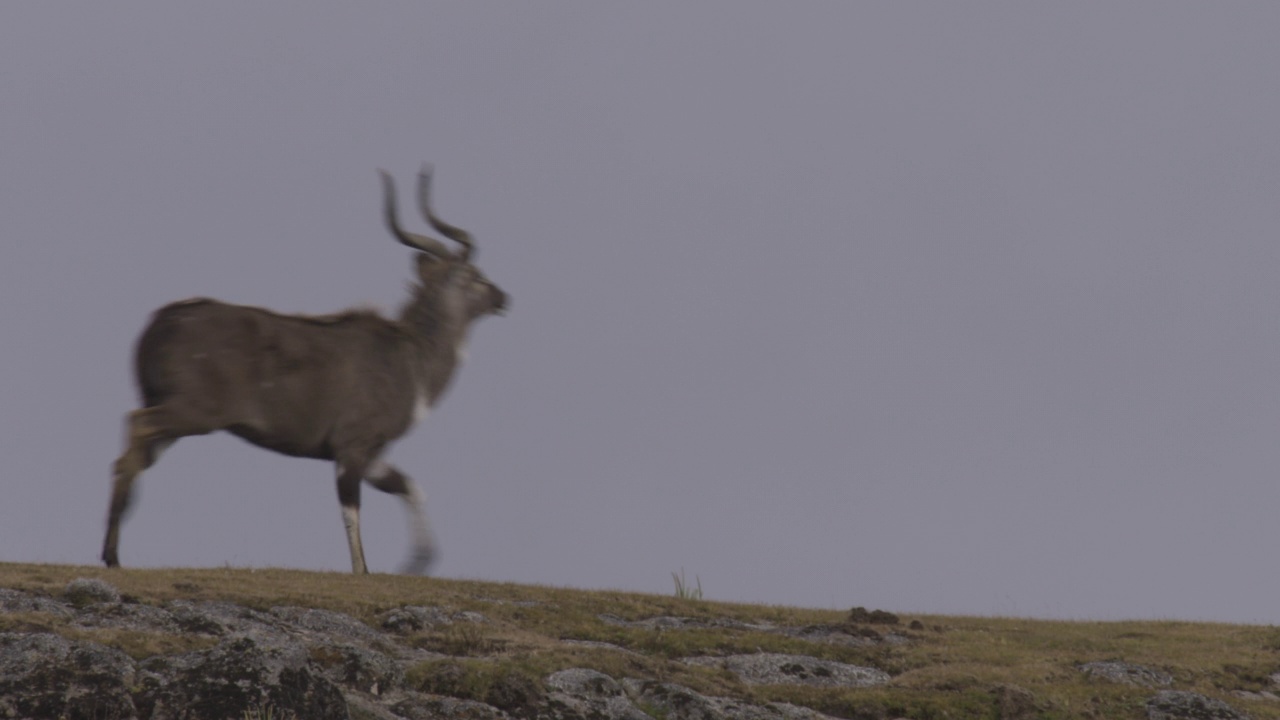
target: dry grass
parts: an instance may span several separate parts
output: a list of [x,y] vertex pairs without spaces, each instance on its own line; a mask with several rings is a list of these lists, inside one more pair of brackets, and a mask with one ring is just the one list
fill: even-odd
[[[384,575],[358,576],[284,570],[206,569],[108,570],[96,567],[0,564],[0,586],[57,596],[72,578],[93,576],[114,584],[128,601],[156,604],[175,599],[224,600],[262,609],[278,605],[317,607],[347,613],[375,626],[381,613],[405,605],[438,606],[452,611],[477,610],[488,620],[483,625],[461,624],[418,632],[406,641],[453,656],[413,668],[407,680],[414,687],[510,705],[539,690],[546,674],[569,667],[590,667],[615,677],[646,677],[683,684],[704,693],[730,695],[759,702],[788,701],[842,717],[980,718],[997,716],[997,687],[1014,684],[1034,694],[1042,718],[1140,718],[1152,690],[1088,680],[1077,668],[1090,660],[1122,660],[1165,670],[1175,678],[1175,686],[1220,698],[1260,719],[1280,717],[1280,703],[1233,697],[1233,690],[1267,690],[1271,674],[1280,672],[1280,629],[1272,627],[1176,622],[1065,622],[1002,618],[906,616],[897,630],[912,637],[908,644],[861,647],[821,644],[761,631],[734,629],[651,630],[610,625],[598,619],[602,612],[633,621],[661,615],[729,619],[786,626],[840,625],[849,612],[721,603],[654,595]],[[795,653],[885,669],[895,677],[890,685],[874,689],[836,690],[786,686],[748,687],[725,672],[685,666],[677,658],[700,654],[723,655],[759,651]],[[114,645],[137,657],[188,650],[210,640],[69,627],[61,619],[40,613],[0,614],[0,631],[46,630]],[[630,651],[565,644],[563,639],[607,642]],[[926,629],[906,630],[915,619]]]

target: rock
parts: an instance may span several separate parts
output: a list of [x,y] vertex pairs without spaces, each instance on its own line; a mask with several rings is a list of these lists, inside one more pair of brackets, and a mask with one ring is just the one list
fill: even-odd
[[510,716],[498,708],[476,701],[429,694],[409,692],[391,704],[390,709],[396,716],[410,720],[437,720],[441,718],[447,718],[451,720],[508,720]]
[[1079,668],[1087,677],[1123,684],[1147,687],[1165,687],[1172,684],[1173,678],[1169,673],[1135,664],[1116,661],[1099,661],[1082,664]]
[[221,720],[251,716],[268,708],[276,715],[286,717],[293,715],[310,720],[345,720],[349,718],[346,702],[340,689],[311,667],[305,649],[298,643],[272,646],[249,637],[234,637],[209,650],[168,657],[152,657],[140,666],[149,673],[140,695],[146,714],[152,720]]
[[446,612],[437,607],[405,606],[391,611],[384,615],[382,621],[382,628],[398,633],[403,634],[452,624],[452,620]]
[[139,716],[129,691],[135,680],[136,669],[132,660],[122,652],[92,642],[72,641],[50,633],[27,634],[0,633],[0,717],[33,718],[116,718],[130,720]]
[[29,594],[16,590],[0,588],[0,611],[11,613],[30,613],[35,612],[52,614],[61,617],[69,617],[73,614],[72,610],[61,603],[44,597]]
[[1234,690],[1231,695],[1242,699],[1253,700],[1280,701],[1280,696],[1268,691],[1261,691],[1257,692],[1242,690]]
[[[483,671],[481,686],[469,685],[468,663],[486,663],[486,659],[469,659],[439,670],[413,690],[405,687],[407,672],[445,656],[422,649],[423,637],[406,639],[399,636],[443,627],[476,632],[482,622],[500,628],[479,613],[407,605],[382,614],[374,627],[343,613],[286,605],[262,611],[225,602],[177,600],[158,605],[124,600],[110,584],[83,578],[68,584],[60,597],[52,598],[0,588],[0,612],[30,614],[7,625],[22,632],[0,633],[0,718],[66,718],[70,720],[197,720],[233,718],[404,720],[447,718],[454,720],[642,720],[657,715],[676,720],[828,720],[810,709],[783,703],[756,705],[738,698],[704,696],[687,687],[650,680],[617,680],[593,669],[571,668],[540,678],[517,669]],[[728,668],[750,683],[782,683],[854,688],[888,681],[882,671],[800,656],[760,654],[720,658],[689,658],[689,664]],[[657,631],[702,628],[782,633],[822,643],[825,635],[855,638],[881,633],[845,625],[786,628],[729,620],[664,616],[633,621],[601,615],[602,622]],[[165,652],[140,660],[95,642],[64,639],[50,628],[124,638],[131,653]],[[565,644],[635,654],[632,650],[597,641],[561,640]],[[198,636],[216,644],[174,642]],[[170,648],[194,646],[205,649],[178,653]]]
[[178,635],[184,631],[168,610],[147,605],[104,601],[84,606],[75,618],[74,623],[82,627],[103,627]]
[[310,634],[323,636],[328,643],[336,639],[345,639],[352,642],[369,643],[378,641],[381,637],[379,633],[360,621],[341,613],[325,610],[297,607],[272,607],[270,613],[275,617],[285,621],[294,629],[302,629]]
[[621,685],[608,675],[592,670],[575,668],[556,672],[546,678],[545,683],[548,689],[547,710],[553,717],[571,720],[650,720],[650,716],[635,707],[627,697]]
[[899,645],[908,643],[910,638],[894,633],[883,634],[869,627],[845,624],[847,625],[813,625],[796,628],[780,628],[775,631],[788,636],[811,642],[859,647],[866,647],[878,645]]
[[170,607],[170,615],[173,621],[184,633],[211,636],[221,636],[227,633],[227,627],[215,617],[187,603],[173,603]]
[[545,695],[543,690],[535,680],[523,674],[512,671],[498,677],[493,680],[484,694],[483,701],[510,714],[521,717],[532,716],[543,703]]
[[667,720],[765,720],[775,720],[780,716],[760,707],[702,695],[680,685],[650,681],[638,681],[632,688],[639,703],[648,708],[655,708],[660,712],[655,714]]
[[1146,706],[1148,720],[1248,720],[1249,716],[1236,710],[1224,702],[1194,692],[1163,690],[1147,701]]
[[798,706],[788,703],[782,703],[770,703],[767,707],[778,712],[782,720],[835,720],[835,718],[815,711],[809,708]]
[[348,692],[344,694],[350,716],[362,720],[403,720],[403,716],[394,712],[380,702],[384,698],[378,697],[367,697],[357,692]]
[[89,578],[78,578],[69,582],[64,591],[64,598],[70,603],[76,606],[81,607],[95,603],[115,603],[120,601],[120,595],[117,589],[108,583],[99,579]]
[[601,614],[597,617],[604,623],[615,626],[649,629],[690,629],[723,628],[768,631],[775,630],[774,626],[765,624],[750,624],[723,618],[704,619],[672,616],[660,616],[634,621],[628,621],[611,614]]
[[169,603],[168,607],[175,622],[188,630],[216,636],[232,634],[243,634],[274,638],[283,641],[290,637],[289,623],[273,615],[230,603],[218,601],[193,602],[180,600]]
[[890,678],[889,674],[877,669],[852,665],[805,656],[769,653],[721,657],[701,657],[687,658],[682,661],[691,665],[725,668],[739,676],[745,682],[752,685],[777,684],[797,684],[821,687],[869,687],[888,683]]
[[992,690],[999,720],[1033,720],[1039,716],[1035,695],[1020,686],[1009,684],[996,685]]
[[868,611],[866,608],[858,606],[851,609],[848,618],[848,622],[863,624],[878,624],[897,625],[900,621],[897,615],[883,610],[876,610]]
[[701,695],[684,686],[648,680],[626,679],[622,684],[628,694],[638,707],[644,710],[647,716],[664,718],[668,720],[834,720],[829,717],[808,709],[784,703],[774,703],[763,707],[727,698]]
[[401,687],[405,676],[403,665],[385,654],[360,646],[345,644],[312,645],[309,656],[322,667],[325,677],[336,684],[376,696]]
[[[909,643],[910,639],[902,634],[892,633],[883,634],[871,628],[852,624],[830,625],[812,625],[800,627],[781,627],[766,623],[749,623],[723,618],[704,619],[673,616],[658,616],[630,622],[612,614],[599,614],[597,618],[608,625],[657,630],[719,629],[746,630],[780,634],[812,642],[860,647],[881,644],[895,645]],[[869,612],[862,608],[855,608],[853,613],[862,618],[861,623],[893,625],[899,622],[897,616],[878,610]]]

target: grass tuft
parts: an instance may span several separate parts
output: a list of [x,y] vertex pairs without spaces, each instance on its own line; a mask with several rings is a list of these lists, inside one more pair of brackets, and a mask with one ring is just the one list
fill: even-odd
[[696,587],[691,587],[686,583],[683,566],[678,574],[674,572],[671,573],[675,587],[675,597],[686,600],[703,600],[703,594],[700,582],[700,577],[695,575]]

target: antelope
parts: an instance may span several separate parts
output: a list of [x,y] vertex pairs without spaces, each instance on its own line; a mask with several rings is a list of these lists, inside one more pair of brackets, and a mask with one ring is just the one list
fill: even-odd
[[137,476],[153,465],[164,450],[179,439],[224,430],[262,448],[291,456],[333,461],[338,495],[354,574],[367,573],[359,526],[361,482],[400,498],[407,511],[413,544],[403,572],[423,574],[435,555],[435,544],[424,510],[424,497],[407,474],[380,459],[385,449],[430,412],[440,400],[458,368],[471,324],[485,315],[505,313],[509,297],[474,265],[475,245],[469,233],[437,218],[430,205],[431,166],[425,164],[419,175],[418,204],[426,223],[460,247],[454,251],[438,240],[404,231],[399,224],[394,179],[381,169],[385,222],[394,239],[414,250],[418,278],[396,320],[359,308],[321,316],[279,314],[267,309],[196,297],[157,309],[136,344],[134,369],[143,407],[126,415],[126,447],[116,462],[102,558],[107,567],[117,567],[119,534]]

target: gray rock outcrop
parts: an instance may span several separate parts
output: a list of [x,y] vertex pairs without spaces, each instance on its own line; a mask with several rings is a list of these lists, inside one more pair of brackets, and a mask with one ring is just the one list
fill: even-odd
[[80,578],[70,581],[64,591],[64,596],[72,605],[81,606],[97,603],[113,603],[120,601],[120,593],[111,585],[102,580],[89,578]]
[[1163,690],[1158,693],[1146,703],[1147,716],[1149,720],[1248,720],[1249,716],[1236,710],[1226,703],[1194,692]]
[[747,654],[722,657],[697,657],[685,659],[685,663],[698,666],[724,668],[737,675],[745,682],[752,685],[785,684],[796,684],[823,687],[870,687],[887,683],[891,679],[888,674],[878,669],[852,665],[805,656],[770,653]]
[[583,669],[568,669],[554,673],[548,677],[546,683],[551,692],[548,696],[548,710],[559,718],[608,718],[612,720],[652,720],[650,716],[636,707],[626,694],[622,685],[607,675],[593,670]]
[[[408,685],[407,671],[426,661],[443,661],[449,656],[421,649],[411,636],[421,631],[480,627],[489,621],[478,613],[423,606],[403,606],[380,615],[374,628],[343,613],[300,607],[249,608],[225,602],[178,600],[155,606],[128,600],[107,582],[93,579],[72,581],[57,598],[0,588],[0,611],[30,615],[34,622],[13,623],[0,637],[0,718],[66,718],[70,720],[224,720],[228,718],[272,717],[284,720],[344,720],[353,716],[385,720],[440,718],[491,720],[532,717],[548,720],[645,720],[657,714],[672,720],[822,720],[827,717],[807,708],[781,703],[754,705],[734,698],[703,695],[684,685],[641,678],[616,679],[593,669],[571,668],[554,672],[539,681],[515,675],[495,683],[479,698],[433,694]],[[886,682],[889,676],[880,671],[802,656],[763,654],[689,659],[688,664],[727,668],[748,682],[858,687]],[[656,630],[715,628],[779,631],[788,629],[729,621],[659,618],[630,622],[605,615],[605,623]],[[100,636],[119,636],[166,638],[165,643],[188,649],[133,656],[92,640]],[[607,643],[565,641],[565,646],[636,653]],[[49,629],[63,626],[78,639],[68,639]]]
[[[893,645],[921,641],[920,636],[896,629],[896,616],[853,611],[847,623],[790,627],[727,618],[662,616],[629,620],[603,613],[589,640],[529,633],[551,663],[523,662],[525,628],[459,608],[405,605],[369,617],[371,624],[337,611],[294,606],[248,607],[221,601],[178,600],[152,604],[139,602],[99,579],[78,579],[47,595],[0,588],[0,718],[58,718],[68,720],[349,720],[646,720],[832,720],[813,709],[759,698],[844,697],[846,689],[877,687],[892,682],[884,670],[798,654],[767,653],[695,656],[676,661],[645,651],[650,638],[676,633],[721,630],[736,645],[750,647],[760,633],[785,636],[785,648],[811,647],[825,656],[874,658],[896,652]],[[1171,690],[1176,679],[1165,670],[1113,660],[1080,664],[1077,669],[1090,679],[1152,689],[1144,709],[1149,720],[1241,720],[1249,717],[1226,703],[1197,693]],[[1029,720],[1055,708],[1052,701],[1013,684],[991,686],[988,713],[1004,720]],[[1273,702],[1271,690],[1238,689],[1233,694],[1243,702]],[[870,695],[867,712],[893,712]],[[870,647],[872,652],[851,652],[831,645]],[[704,638],[688,647],[716,651]],[[836,689],[837,693],[814,693],[804,688]]]
[[1088,677],[1115,683],[1146,687],[1167,687],[1173,683],[1173,677],[1168,673],[1155,669],[1131,663],[1116,661],[1098,661],[1086,663],[1080,666],[1080,670]]
[[749,704],[729,698],[702,695],[680,685],[655,681],[628,679],[622,683],[628,694],[641,707],[650,710],[645,716],[665,718],[669,720],[835,720],[828,716],[809,709],[783,703],[774,703],[762,706]]
[[95,643],[68,640],[52,633],[0,633],[0,717],[35,718],[85,718],[108,717],[132,718],[138,715],[130,689],[137,681],[137,669],[133,661],[122,652]]
[[138,715],[152,720],[209,719],[239,717],[268,708],[277,714],[324,720],[346,720],[349,716],[342,690],[323,676],[310,661],[304,647],[291,643],[268,643],[248,637],[230,638],[212,649],[171,657],[152,657],[140,665],[147,675],[143,688],[137,695]]

